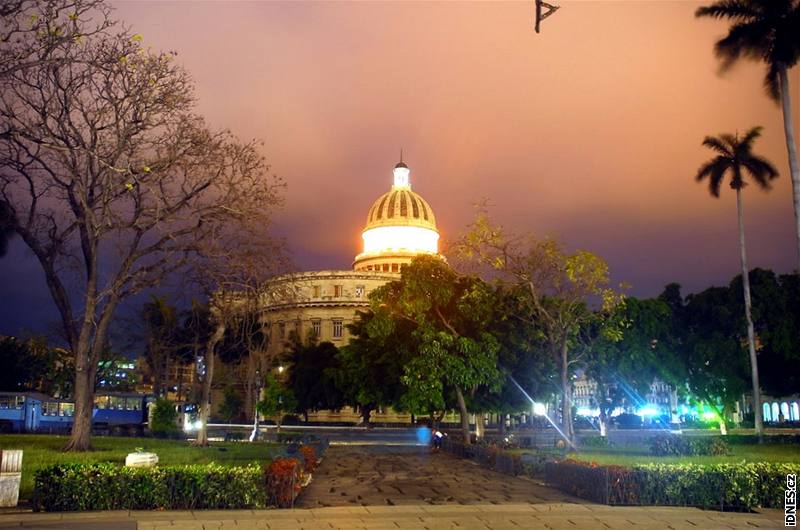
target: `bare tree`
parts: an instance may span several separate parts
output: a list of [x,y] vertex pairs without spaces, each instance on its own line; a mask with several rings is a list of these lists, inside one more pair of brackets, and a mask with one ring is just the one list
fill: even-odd
[[201,424],[195,443],[200,446],[208,444],[207,425],[211,412],[211,399],[216,361],[220,347],[227,338],[227,346],[245,349],[250,356],[258,356],[263,348],[263,339],[253,332],[261,325],[261,309],[273,299],[279,291],[269,279],[287,270],[288,266],[283,241],[263,236],[263,225],[252,223],[250,218],[244,217],[236,224],[217,231],[204,240],[200,250],[201,257],[193,266],[192,279],[204,289],[209,296],[213,330],[209,337],[204,354],[204,370],[199,415]]
[[188,74],[174,61],[174,54],[151,52],[140,38],[108,20],[104,30],[58,46],[32,49],[25,68],[6,67],[0,82],[0,118],[5,132],[0,139],[0,199],[10,211],[14,230],[35,255],[42,268],[76,365],[75,419],[67,450],[89,450],[95,373],[116,307],[131,294],[159,283],[168,274],[183,270],[205,241],[244,219],[255,226],[266,227],[269,216],[280,200],[281,183],[268,174],[268,168],[255,142],[241,143],[229,131],[212,131],[194,111],[193,84]]
[[0,77],[4,77],[25,69],[40,67],[53,62],[59,62],[66,59],[63,50],[82,40],[104,32],[113,26],[115,22],[109,17],[111,9],[101,0],[4,0],[0,6]]

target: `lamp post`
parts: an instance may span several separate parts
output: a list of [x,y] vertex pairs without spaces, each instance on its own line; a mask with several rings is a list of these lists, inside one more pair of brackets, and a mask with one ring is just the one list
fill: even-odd
[[261,384],[260,370],[256,369],[255,378],[256,376],[256,397],[254,405],[254,419],[253,430],[248,441],[252,442],[257,441],[259,436],[259,419],[258,404],[260,396]]

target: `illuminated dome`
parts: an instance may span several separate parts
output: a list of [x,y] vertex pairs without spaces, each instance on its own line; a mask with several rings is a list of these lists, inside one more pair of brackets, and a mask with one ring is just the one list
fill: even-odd
[[410,262],[413,257],[419,254],[431,254],[438,255],[438,244],[439,236],[432,207],[421,196],[411,190],[409,179],[410,169],[401,161],[393,169],[394,181],[391,190],[378,198],[370,208],[362,235],[364,245],[362,253],[355,257],[354,270],[373,270],[387,272],[399,272],[402,265]]

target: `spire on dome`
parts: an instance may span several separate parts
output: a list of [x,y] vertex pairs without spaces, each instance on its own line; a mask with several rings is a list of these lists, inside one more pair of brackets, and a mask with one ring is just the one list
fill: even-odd
[[401,147],[400,157],[400,161],[395,167],[393,171],[394,181],[393,188],[410,188],[409,177],[410,171],[407,165],[403,161],[403,152]]

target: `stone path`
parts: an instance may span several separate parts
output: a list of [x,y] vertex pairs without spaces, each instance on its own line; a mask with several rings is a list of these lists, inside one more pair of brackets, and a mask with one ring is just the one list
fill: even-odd
[[481,467],[473,462],[444,453],[432,454],[427,447],[401,446],[332,446],[328,451],[311,484],[300,494],[296,507],[311,508],[334,506],[371,506],[457,504],[463,505],[486,504],[565,502],[584,502],[553,489],[545,487],[529,479],[510,477]]
[[317,509],[271,510],[252,511],[246,510],[179,512],[110,512],[67,514],[0,514],[0,529],[15,528],[27,530],[176,530],[441,530],[601,530],[612,529],[635,530],[752,530],[782,527],[782,511],[770,510],[762,514],[725,513],[687,508],[629,507],[549,503],[543,504],[476,505],[334,507]]

